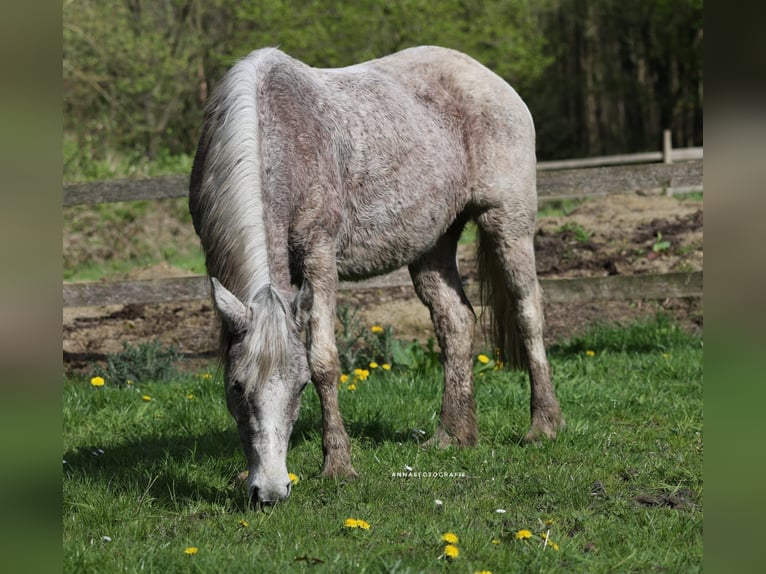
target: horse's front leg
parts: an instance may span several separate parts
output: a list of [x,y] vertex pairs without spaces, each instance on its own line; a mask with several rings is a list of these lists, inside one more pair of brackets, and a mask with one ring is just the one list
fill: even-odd
[[324,461],[321,475],[332,477],[354,477],[358,476],[351,464],[349,437],[345,429],[338,405],[338,384],[341,372],[334,330],[336,313],[337,273],[333,251],[329,255],[312,257],[311,263],[306,266],[305,276],[313,291],[313,304],[311,310],[309,324],[309,340],[308,359],[313,381],[320,400],[322,415],[322,441]]

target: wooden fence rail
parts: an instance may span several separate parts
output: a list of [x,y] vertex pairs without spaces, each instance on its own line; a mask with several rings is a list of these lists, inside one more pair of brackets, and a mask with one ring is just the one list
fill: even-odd
[[[662,192],[670,189],[702,187],[703,165],[701,159],[686,162],[666,164],[658,163],[576,168],[546,171],[539,171],[537,184],[539,201],[545,200],[597,196],[613,193],[646,192]],[[78,205],[185,197],[188,189],[188,175],[170,175],[143,179],[123,179],[64,185],[63,207]]]
[[[617,193],[670,193],[674,190],[702,189],[703,180],[702,148],[672,149],[666,133],[664,151],[629,155],[538,163],[538,196],[540,201],[598,196]],[[703,271],[689,273],[674,273],[659,275],[616,276],[569,279],[541,279],[547,302],[579,302],[622,299],[661,299],[677,297],[702,297]],[[63,284],[63,306],[68,307],[137,303],[156,303],[205,299],[209,297],[209,286],[206,277],[195,276],[144,281],[73,283]],[[63,206],[184,197],[187,193],[188,175],[173,175],[136,180],[114,180],[64,186]],[[388,275],[356,283],[341,283],[340,289],[365,289],[410,286],[410,281],[405,269]],[[467,285],[470,299],[478,300],[475,285]],[[650,161],[664,163],[639,163]]]
[[[703,293],[703,271],[678,273],[557,279],[540,279],[546,302],[555,303],[577,303],[601,300],[623,300],[640,299],[651,300],[688,297],[701,297]],[[134,303],[148,304],[200,300],[208,299],[210,295],[208,278],[201,276],[122,282],[96,282],[63,284],[63,307],[100,306],[104,305]],[[410,287],[411,283],[406,272],[401,270],[392,274],[369,280],[355,283],[340,283],[340,290],[379,289],[395,287]],[[466,288],[467,294],[473,303],[478,304],[478,286],[470,283]]]

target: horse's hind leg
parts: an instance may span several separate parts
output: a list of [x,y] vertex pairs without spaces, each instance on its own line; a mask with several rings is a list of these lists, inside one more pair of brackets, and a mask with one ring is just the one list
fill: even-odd
[[473,335],[476,317],[464,292],[456,264],[456,249],[459,236],[459,227],[444,236],[433,249],[423,255],[409,267],[415,289],[420,299],[429,309],[437,338],[443,354],[445,376],[443,397],[439,426],[434,437],[426,444],[444,447],[453,444],[460,446],[476,445],[478,435],[473,392],[472,349]]
[[534,250],[532,233],[521,233],[507,224],[515,219],[503,210],[489,210],[477,219],[480,227],[480,256],[486,263],[484,273],[497,276],[493,278],[495,322],[501,322],[501,335],[495,343],[513,357],[513,351],[508,349],[510,339],[520,338],[522,353],[521,363],[526,362],[530,378],[531,394],[530,404],[531,426],[524,440],[534,441],[544,438],[555,438],[557,431],[565,426],[557,398],[551,383],[551,376],[543,341],[543,325],[542,294],[536,275]]

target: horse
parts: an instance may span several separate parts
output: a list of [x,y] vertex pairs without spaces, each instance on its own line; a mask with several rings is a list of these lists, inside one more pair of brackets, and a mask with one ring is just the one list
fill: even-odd
[[313,68],[274,48],[257,49],[230,67],[207,103],[190,179],[189,210],[203,249],[215,307],[221,323],[220,349],[227,406],[236,423],[248,466],[247,493],[253,505],[278,503],[291,493],[285,457],[303,389],[312,380],[322,408],[323,477],[355,477],[349,440],[338,406],[339,356],[335,340],[336,298],[339,280],[361,280],[407,266],[417,295],[430,312],[444,367],[444,389],[438,426],[427,444],[439,447],[476,445],[478,434],[473,393],[472,350],[476,315],[465,293],[456,262],[457,241],[469,219],[477,224],[481,305],[491,311],[491,333],[499,358],[508,366],[528,370],[531,388],[529,441],[554,438],[565,425],[551,379],[543,338],[542,296],[536,275],[533,236],[537,208],[535,130],[530,112],[516,91],[497,75],[466,54],[440,47],[420,46],[345,68]]

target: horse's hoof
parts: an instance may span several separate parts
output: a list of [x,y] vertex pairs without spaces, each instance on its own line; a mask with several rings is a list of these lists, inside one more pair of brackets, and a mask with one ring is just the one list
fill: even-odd
[[533,423],[530,429],[524,438],[524,442],[529,443],[535,443],[544,440],[554,440],[557,436],[558,430],[563,430],[566,426],[564,419],[559,415],[558,420],[556,423],[549,421],[538,423]]
[[439,428],[432,437],[420,445],[423,449],[434,448],[446,449],[451,446],[460,447],[466,447],[475,446],[477,443],[477,437],[475,432],[468,432],[465,436],[461,437],[454,436]]
[[359,475],[349,463],[344,465],[325,465],[325,466],[320,474],[321,477],[327,478],[356,479]]

